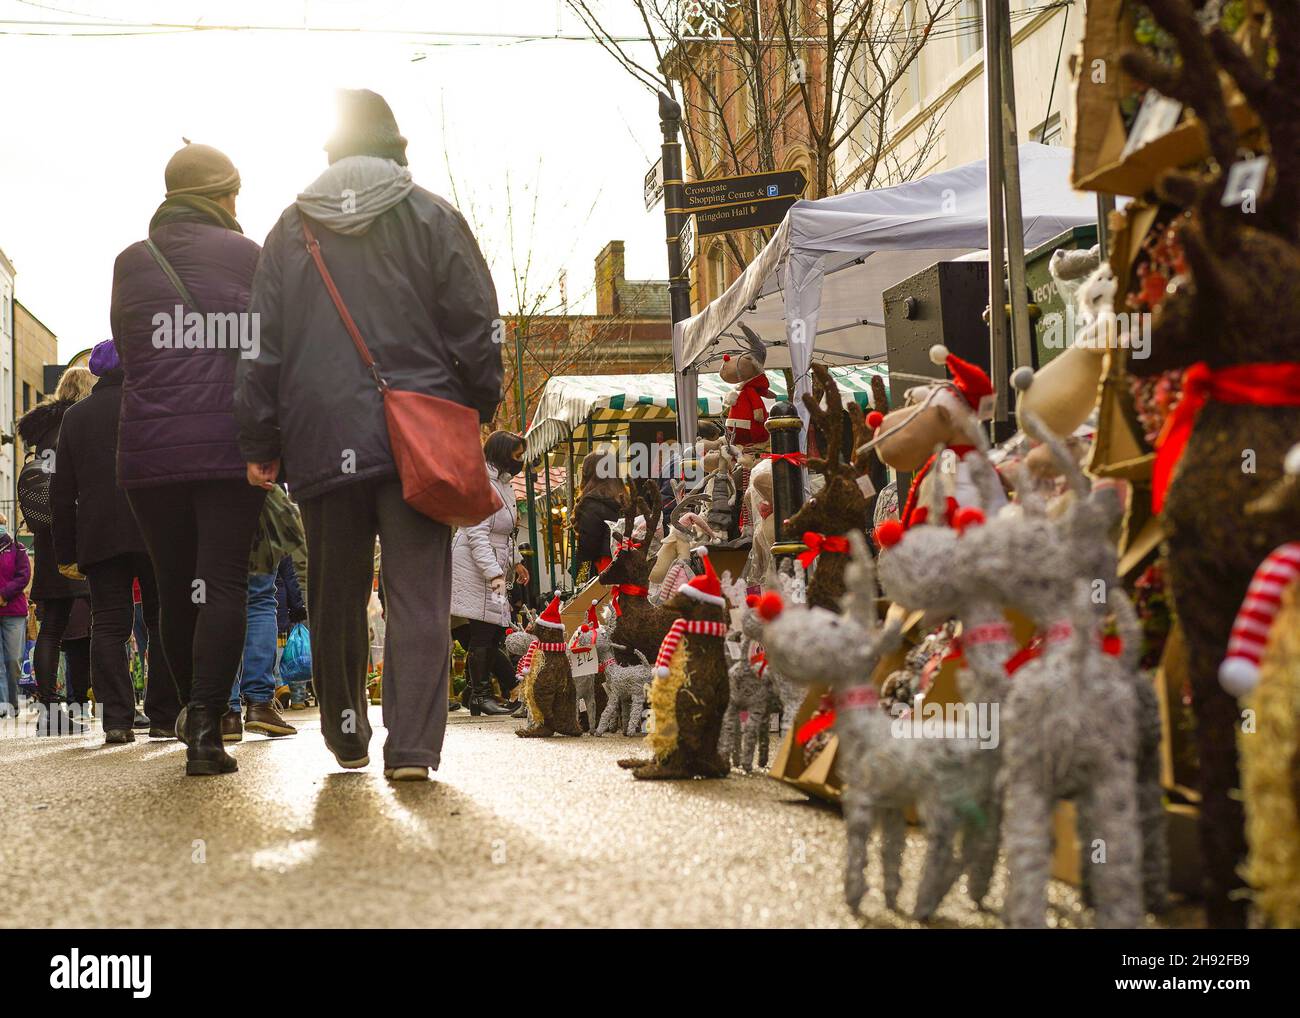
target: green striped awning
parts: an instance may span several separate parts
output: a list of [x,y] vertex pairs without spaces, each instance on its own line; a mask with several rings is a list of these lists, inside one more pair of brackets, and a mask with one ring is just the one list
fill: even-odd
[[[628,421],[676,416],[674,375],[666,374],[555,376],[548,381],[526,434],[526,459],[531,462],[572,436],[585,453],[589,445],[608,440],[625,430]],[[832,366],[831,373],[842,393],[866,408],[870,403],[871,379],[875,376],[888,377],[884,364]],[[715,373],[698,376],[697,399],[700,417],[721,416],[725,411],[724,398],[732,386]],[[784,372],[773,370],[767,372],[773,398],[787,398]]]

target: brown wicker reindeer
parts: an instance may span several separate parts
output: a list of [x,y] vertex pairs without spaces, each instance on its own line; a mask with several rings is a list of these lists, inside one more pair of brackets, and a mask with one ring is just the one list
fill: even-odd
[[719,578],[705,554],[704,573],[681,586],[666,606],[678,615],[658,650],[648,702],[653,712],[653,727],[647,739],[653,758],[619,760],[619,766],[633,771],[634,777],[644,780],[667,780],[696,778],[725,778],[731,767],[719,754],[721,727],[730,696],[725,646],[729,613]]
[[[1200,841],[1205,864],[1208,919],[1216,927],[1240,927],[1247,921],[1237,866],[1245,850],[1242,804],[1231,792],[1239,785],[1235,739],[1240,707],[1216,680],[1235,616],[1257,566],[1273,549],[1296,535],[1287,521],[1249,518],[1244,507],[1278,480],[1285,452],[1300,429],[1300,11],[1293,0],[1268,0],[1276,60],[1266,72],[1218,28],[1203,32],[1196,3],[1189,0],[1144,0],[1154,17],[1175,41],[1181,60],[1173,67],[1136,52],[1123,55],[1123,69],[1160,92],[1191,107],[1206,131],[1214,159],[1210,173],[1169,172],[1156,185],[1160,198],[1187,211],[1179,233],[1189,271],[1174,278],[1153,320],[1150,357],[1129,359],[1129,370],[1146,375],[1184,367],[1183,395],[1157,451],[1153,507],[1163,513],[1172,597],[1187,643],[1200,775]],[[1219,73],[1225,71],[1263,125],[1271,150],[1269,179],[1254,207],[1223,203],[1228,172],[1238,157],[1238,142]]]
[[813,394],[805,394],[804,401],[809,414],[810,434],[816,433],[823,442],[823,457],[808,459],[808,467],[823,478],[824,484],[787,522],[790,532],[802,539],[809,549],[799,556],[805,567],[813,566],[807,590],[807,604],[836,612],[845,590],[844,573],[848,559],[848,546],[845,535],[851,532],[865,533],[871,516],[868,501],[858,481],[859,472],[854,453],[869,438],[861,408],[851,402],[848,409],[852,433],[852,442],[844,448],[842,398],[825,365],[815,364],[811,370],[824,396],[825,410]]
[[644,498],[630,492],[623,533],[633,535],[635,518],[639,511],[646,519],[646,539],[640,542],[627,538],[621,539],[613,560],[599,575],[599,581],[611,589],[615,615],[608,637],[615,662],[626,669],[653,660],[678,613],[649,602],[649,578],[652,566],[649,551],[651,536],[658,532],[662,512],[657,488],[648,484],[643,486]]
[[515,735],[526,738],[543,738],[556,735],[581,736],[577,713],[577,695],[567,651],[563,622],[559,613],[559,597],[557,593],[545,610],[527,629],[538,641],[529,647],[527,666],[522,668],[524,699],[530,719],[529,724],[517,730]]

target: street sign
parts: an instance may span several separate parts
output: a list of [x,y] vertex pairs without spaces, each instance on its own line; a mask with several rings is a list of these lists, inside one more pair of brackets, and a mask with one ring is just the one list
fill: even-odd
[[679,236],[679,247],[681,258],[681,263],[684,270],[689,267],[694,258],[695,250],[695,236],[696,232],[694,218],[687,217]]
[[644,180],[645,209],[649,212],[662,199],[664,190],[663,179],[663,168],[662,157],[647,171]]
[[798,195],[793,195],[740,204],[727,205],[707,211],[697,212],[693,218],[696,224],[696,231],[699,236],[709,236],[727,232],[746,230],[779,225],[789,210],[798,199]]
[[669,210],[674,212],[696,213],[733,205],[796,198],[802,194],[807,184],[804,174],[798,169],[688,182],[683,185],[684,208]]

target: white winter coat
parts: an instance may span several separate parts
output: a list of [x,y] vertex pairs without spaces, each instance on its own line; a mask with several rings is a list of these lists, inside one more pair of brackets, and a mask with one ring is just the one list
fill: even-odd
[[509,474],[502,473],[492,480],[503,504],[502,508],[479,524],[458,529],[452,541],[452,581],[451,614],[467,620],[479,620],[504,626],[509,623],[509,598],[497,602],[491,598],[488,583],[495,576],[505,576],[508,582],[513,582],[514,566],[522,560],[517,548],[515,536],[518,523],[518,512]]

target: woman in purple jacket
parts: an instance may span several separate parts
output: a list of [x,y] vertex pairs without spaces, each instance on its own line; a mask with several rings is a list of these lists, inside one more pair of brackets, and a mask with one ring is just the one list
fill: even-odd
[[25,589],[32,573],[26,549],[8,532],[8,522],[4,514],[0,512],[0,652],[0,668],[4,668],[4,681],[0,681],[0,712],[16,718],[18,709],[18,685],[26,639],[28,604]]
[[170,159],[165,172],[166,196],[149,225],[149,238],[126,247],[115,262],[111,314],[112,333],[125,371],[118,446],[118,482],[126,491],[154,567],[159,592],[161,639],[182,706],[175,733],[187,746],[187,775],[216,774],[238,770],[236,762],[223,748],[220,725],[240,662],[245,633],[247,562],[265,492],[247,485],[232,409],[234,375],[239,356],[256,353],[257,324],[246,315],[260,246],[245,237],[235,215],[240,176],[229,158],[214,148],[188,143]]

